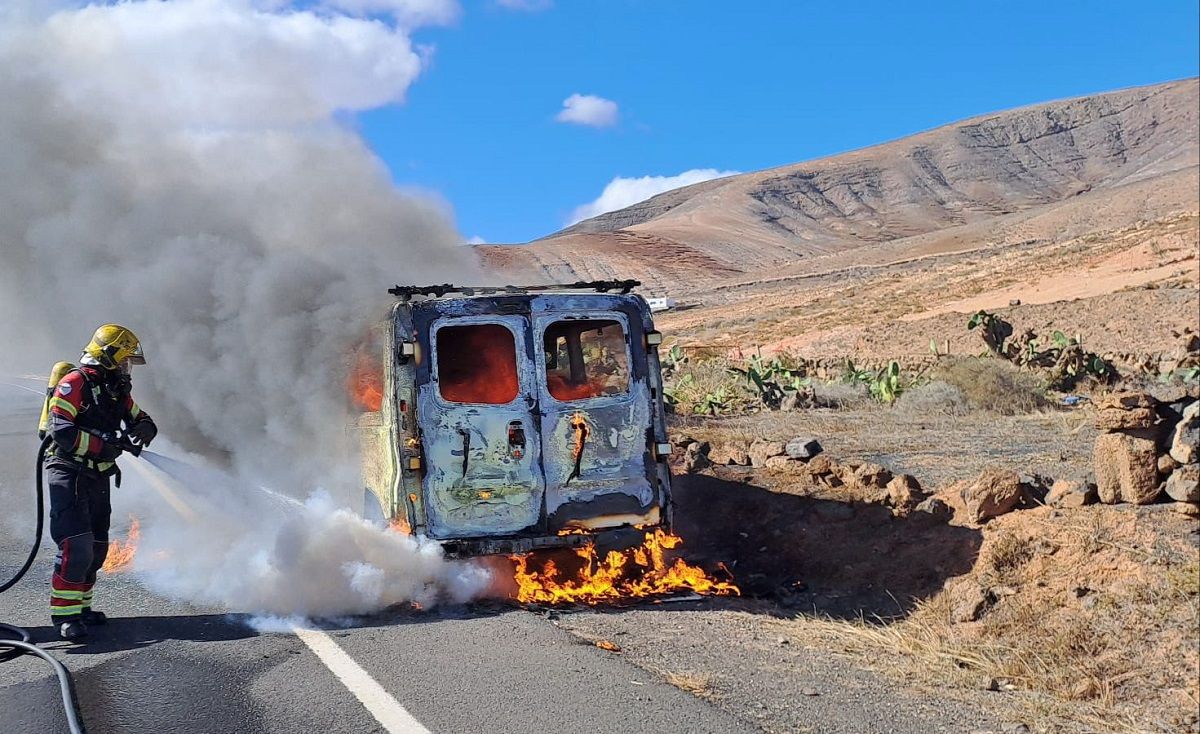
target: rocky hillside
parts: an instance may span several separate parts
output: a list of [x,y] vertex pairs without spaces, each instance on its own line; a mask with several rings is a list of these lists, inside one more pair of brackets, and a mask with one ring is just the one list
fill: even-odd
[[1199,83],[1191,79],[1010,110],[964,121],[874,147],[823,159],[706,182],[665,193],[638,204],[587,220],[547,238],[519,247],[481,247],[480,254],[492,266],[524,278],[565,280],[637,276],[652,292],[680,295],[701,288],[755,282],[764,276],[813,272],[864,264],[879,265],[986,244],[1051,242],[1197,210]]

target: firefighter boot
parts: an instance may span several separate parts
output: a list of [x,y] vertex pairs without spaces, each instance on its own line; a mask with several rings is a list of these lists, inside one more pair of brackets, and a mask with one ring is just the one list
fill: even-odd
[[58,633],[61,639],[66,640],[75,640],[87,636],[87,628],[83,622],[79,619],[73,619],[62,623],[58,626]]
[[81,621],[88,626],[102,626],[107,624],[107,618],[104,612],[94,610],[90,608],[85,608],[81,613]]

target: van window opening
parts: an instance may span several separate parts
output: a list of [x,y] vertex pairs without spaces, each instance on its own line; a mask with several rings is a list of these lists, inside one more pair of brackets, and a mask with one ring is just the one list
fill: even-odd
[[507,404],[517,397],[519,389],[514,334],[501,324],[472,324],[468,325],[440,327],[436,333],[437,376],[440,394],[447,401],[462,403]]
[[620,322],[608,319],[566,320],[553,322],[544,331],[543,338],[546,366],[546,384],[550,395],[561,402],[624,394],[628,391],[628,366],[625,332]]

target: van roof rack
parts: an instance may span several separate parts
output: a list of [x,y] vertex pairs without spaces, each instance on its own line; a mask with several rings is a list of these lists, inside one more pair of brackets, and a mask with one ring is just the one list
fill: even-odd
[[609,280],[605,281],[580,281],[569,284],[560,284],[517,286],[513,285],[499,286],[458,286],[451,284],[445,284],[426,286],[396,286],[387,291],[401,300],[408,300],[415,296],[442,297],[449,294],[455,293],[467,296],[501,294],[520,294],[551,291],[595,291],[603,293],[611,291],[618,291],[622,294],[629,294],[632,289],[641,285],[639,280]]

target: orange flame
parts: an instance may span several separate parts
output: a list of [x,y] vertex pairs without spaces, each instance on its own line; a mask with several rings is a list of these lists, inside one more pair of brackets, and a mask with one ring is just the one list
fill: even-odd
[[740,595],[740,590],[732,583],[710,579],[702,569],[690,565],[680,558],[668,565],[665,552],[679,546],[683,539],[659,529],[647,533],[642,545],[624,553],[610,551],[601,562],[593,545],[574,550],[585,564],[573,577],[563,579],[554,560],[547,560],[539,570],[530,568],[531,554],[510,556],[515,565],[516,599],[522,603],[559,604],[582,603],[593,605],[605,602],[667,594],[686,590],[705,595]]
[[381,367],[373,360],[369,354],[364,351],[358,354],[352,371],[347,382],[347,390],[356,407],[369,412],[377,412],[381,410],[383,399],[383,376]]
[[412,535],[412,529],[406,518],[399,517],[389,522],[389,528],[391,531],[406,535]]
[[107,573],[115,573],[127,570],[134,558],[140,538],[140,522],[137,517],[131,516],[131,524],[125,541],[115,540],[110,541],[109,550],[101,570]]
[[557,400],[566,402],[591,398],[603,395],[607,384],[605,376],[597,376],[578,384],[572,383],[562,374],[547,372],[546,377],[548,391]]
[[478,324],[472,325],[443,327],[437,331],[439,386],[442,397],[451,402],[498,404],[506,404],[516,398],[519,391],[516,346],[512,332],[500,324]]

